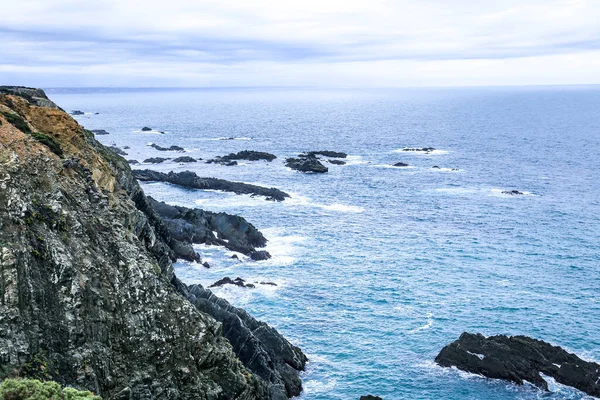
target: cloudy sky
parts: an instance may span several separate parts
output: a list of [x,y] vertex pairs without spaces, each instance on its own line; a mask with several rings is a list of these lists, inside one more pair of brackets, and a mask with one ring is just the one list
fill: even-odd
[[47,87],[96,86],[146,87],[167,86],[202,87],[249,86],[371,87],[505,85],[572,84],[600,83],[600,0],[245,0],[96,0],[89,2],[78,0],[5,0],[0,15],[0,83]]

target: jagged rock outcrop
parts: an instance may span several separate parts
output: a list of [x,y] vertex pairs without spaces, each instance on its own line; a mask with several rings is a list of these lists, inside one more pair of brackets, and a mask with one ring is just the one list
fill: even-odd
[[183,156],[181,157],[180,157],[173,159],[173,162],[182,163],[197,162],[197,160],[191,157],[187,156]]
[[333,151],[326,150],[322,151],[311,151],[307,153],[305,153],[309,156],[317,156],[319,155],[327,157],[336,158],[347,158],[348,154],[343,152],[339,152]]
[[267,239],[251,224],[242,217],[225,213],[216,213],[199,209],[192,209],[180,206],[174,206],[159,202],[150,197],[148,197],[151,206],[160,217],[168,229],[171,236],[177,240],[186,243],[217,245],[245,254],[256,260],[271,258],[269,254],[263,257],[262,252],[257,252],[255,248],[266,247]]
[[[62,109],[49,99],[43,90],[35,88],[31,88],[18,86],[0,86],[0,94],[6,94],[13,95],[24,98],[29,103],[37,106],[57,109],[62,110]],[[10,98],[5,98],[6,100],[10,102]]]
[[96,135],[109,135],[110,133],[103,129],[99,129],[95,130],[89,130]]
[[225,277],[215,282],[208,288],[219,287],[226,285],[231,285],[238,286],[244,288],[255,288],[255,285],[251,283],[245,283],[247,282],[243,279],[239,277],[232,279],[228,277]]
[[285,165],[289,168],[302,172],[307,173],[309,172],[314,173],[324,173],[328,172],[328,168],[323,165],[318,159],[315,155],[307,155],[301,154],[296,158],[288,158]]
[[224,165],[237,165],[237,160],[242,160],[255,161],[264,160],[270,162],[277,158],[275,155],[268,153],[264,152],[244,150],[237,153],[231,153],[227,155],[213,159],[207,161],[207,163],[216,163]]
[[295,396],[301,393],[301,382],[296,372],[298,370],[304,370],[307,360],[306,356],[295,346],[288,342],[271,327],[256,320],[245,311],[232,306],[225,300],[217,297],[209,290],[197,285],[189,286],[188,298],[201,310],[213,316],[217,320],[223,324],[223,332],[232,344],[233,348],[239,359],[268,385],[270,397],[274,399],[282,399]]
[[[56,154],[50,146],[18,128],[0,113],[0,344],[0,379],[9,376],[39,376],[93,392],[107,399],[188,399],[223,400],[284,399],[277,385],[281,382],[299,382],[297,371],[304,363],[295,363],[284,378],[276,361],[288,357],[290,344],[274,330],[265,326],[283,346],[275,349],[272,364],[256,364],[250,360],[263,359],[264,349],[256,346],[256,355],[237,356],[228,337],[239,339],[231,331],[224,336],[223,312],[214,308],[215,315],[210,315],[205,304],[193,305],[197,300],[175,276],[171,265],[177,244],[160,218],[153,210],[125,160],[100,144],[70,116],[57,108],[42,107],[22,96],[0,95],[0,111],[13,113],[22,118],[30,131],[43,133],[61,147],[62,155]],[[257,322],[248,316],[247,320],[238,319],[238,330],[245,340],[258,341],[262,331],[255,329]],[[228,312],[246,314],[232,307]]]
[[173,172],[166,173],[145,169],[147,170],[133,170],[134,176],[141,181],[152,181],[165,182],[189,188],[204,190],[216,190],[241,194],[245,194],[265,196],[267,200],[282,201],[290,197],[287,193],[275,188],[268,188],[260,186],[238,182],[234,182],[215,178],[205,178],[197,176],[194,172],[186,171],[177,173]]
[[151,143],[150,146],[151,147],[155,148],[156,150],[163,151],[170,151],[185,152],[185,150],[184,148],[180,146],[172,145],[169,147],[163,147],[154,143]]
[[145,163],[154,163],[152,164],[162,163],[165,161],[170,160],[170,158],[154,157],[149,158],[142,161]]
[[443,348],[434,361],[444,367],[454,366],[465,371],[482,375],[491,378],[507,380],[521,385],[526,381],[531,383],[544,390],[548,390],[548,384],[539,373],[552,377],[559,383],[576,388],[592,396],[600,397],[600,364],[585,361],[575,355],[549,343],[524,336],[510,336],[501,335],[486,337],[480,334],[472,334],[464,332],[459,339]]

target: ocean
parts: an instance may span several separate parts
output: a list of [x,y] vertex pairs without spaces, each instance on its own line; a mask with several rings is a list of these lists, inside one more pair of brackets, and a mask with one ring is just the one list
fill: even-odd
[[[207,159],[243,150],[267,151],[279,157],[271,163],[243,161],[235,167],[198,162],[180,165],[172,162],[134,166],[165,171],[193,170],[200,176],[221,178],[279,188],[293,197],[281,203],[230,193],[188,190],[161,183],[143,183],[144,192],[168,203],[242,215],[266,235],[272,260],[257,262],[231,259],[232,252],[219,247],[196,246],[210,269],[194,263],[177,262],[176,273],[184,282],[208,285],[223,277],[240,277],[250,282],[274,281],[278,286],[256,284],[258,288],[222,287],[213,292],[276,328],[306,353],[310,362],[302,377],[304,384],[303,400],[349,400],[371,393],[387,399],[586,399],[581,392],[550,382],[551,394],[542,393],[530,385],[519,386],[436,366],[433,361],[443,346],[457,339],[463,331],[491,334],[527,335],[559,345],[589,360],[600,361],[600,86],[541,87],[368,90],[277,90],[273,89],[157,90],[46,90],[50,98],[66,110],[82,110],[86,114],[74,117],[88,129],[106,129],[111,135],[96,136],[102,143],[127,148],[127,160],[179,156],[149,148],[148,143],[183,146],[190,157]],[[328,164],[328,174],[303,174],[284,167],[285,158],[316,149],[348,152],[347,165]],[[435,147],[431,153],[402,151],[414,147]],[[503,194],[508,190],[519,190],[523,195]],[[155,130],[149,133],[140,131],[145,125]],[[390,167],[402,161],[410,167]]]

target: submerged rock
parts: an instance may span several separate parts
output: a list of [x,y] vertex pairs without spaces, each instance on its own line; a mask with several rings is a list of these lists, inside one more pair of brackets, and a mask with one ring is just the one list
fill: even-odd
[[131,159],[127,160],[128,163],[132,165],[137,164],[139,164],[139,161],[134,159]]
[[348,154],[343,152],[328,151],[326,150],[324,151],[313,151],[306,153],[308,157],[309,156],[315,156],[320,155],[333,158],[347,158]]
[[182,163],[197,162],[197,160],[189,156],[184,156],[180,157],[173,159],[173,162]]
[[249,253],[250,258],[255,261],[257,261],[266,260],[271,258],[271,256],[268,252],[263,250],[264,251],[254,251]]
[[177,173],[173,172],[165,173],[149,170],[133,170],[134,175],[138,180],[145,181],[152,181],[167,182],[185,187],[203,190],[217,190],[236,193],[237,194],[245,194],[265,196],[267,200],[282,201],[290,197],[287,193],[275,188],[268,188],[239,182],[235,182],[214,178],[205,178],[199,177],[194,173],[189,171],[185,171]]
[[146,159],[142,162],[147,163],[154,163],[152,164],[162,163],[165,161],[170,160],[170,158],[155,157],[151,157],[151,158]]
[[512,190],[508,191],[504,191],[500,192],[503,194],[512,195],[524,195],[524,193],[517,190]]
[[315,156],[307,156],[299,155],[299,158],[288,158],[285,165],[289,168],[296,170],[301,172],[324,173],[328,172],[328,168],[323,165]]
[[74,116],[77,116],[84,115],[84,112],[83,112],[79,110],[72,110],[70,114]]
[[392,165],[395,167],[407,167],[410,165],[402,162],[398,162]]
[[264,152],[244,150],[237,153],[231,153],[228,155],[220,157],[216,157],[215,159],[208,160],[207,163],[217,163],[225,165],[237,165],[237,161],[236,163],[235,160],[244,160],[253,161],[264,160],[270,162],[277,158],[275,155],[268,153]]
[[177,146],[173,145],[167,148],[163,147],[160,146],[154,143],[153,143],[149,145],[157,150],[162,151],[170,151],[185,152],[185,149],[179,146]]
[[435,148],[431,147],[426,147],[422,148],[406,148],[402,149],[402,151],[413,152],[422,152],[429,153],[435,150]]
[[146,126],[142,128],[141,131],[145,132],[150,131],[152,131],[152,129],[153,128],[147,127]]
[[108,133],[107,131],[102,129],[97,129],[99,130],[89,130],[96,135],[109,135],[109,131]]
[[255,288],[255,285],[254,285],[250,283],[246,284],[244,280],[239,277],[236,277],[238,278],[232,280],[232,279],[228,277],[225,277],[215,282],[208,288],[219,287],[229,284],[229,285],[233,285],[245,288]]
[[329,163],[336,165],[345,165],[346,163],[345,161],[339,160],[328,160]]
[[377,396],[369,395],[365,395],[367,396],[362,396],[361,395],[360,400],[384,400],[381,397]]
[[454,366],[465,371],[482,375],[490,378],[507,380],[520,385],[527,381],[544,390],[548,390],[548,385],[540,373],[552,377],[559,383],[573,387],[593,396],[600,396],[600,364],[585,361],[573,354],[569,353],[561,348],[539,340],[524,336],[515,336],[511,337],[503,335],[486,337],[480,334],[463,333],[458,340],[443,348],[435,360],[441,367],[449,367]]

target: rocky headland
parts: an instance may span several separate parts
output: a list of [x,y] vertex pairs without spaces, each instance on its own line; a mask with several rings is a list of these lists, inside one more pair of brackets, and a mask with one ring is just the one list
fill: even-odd
[[305,367],[306,357],[275,330],[198,285],[187,286],[175,277],[172,263],[178,256],[177,246],[192,246],[177,240],[141,189],[126,160],[106,148],[70,116],[48,100],[43,92],[26,88],[3,88],[0,97],[0,285],[0,379],[22,376],[40,378],[91,391],[105,399],[232,399],[249,400],[289,398],[301,392],[301,382],[297,372]]

